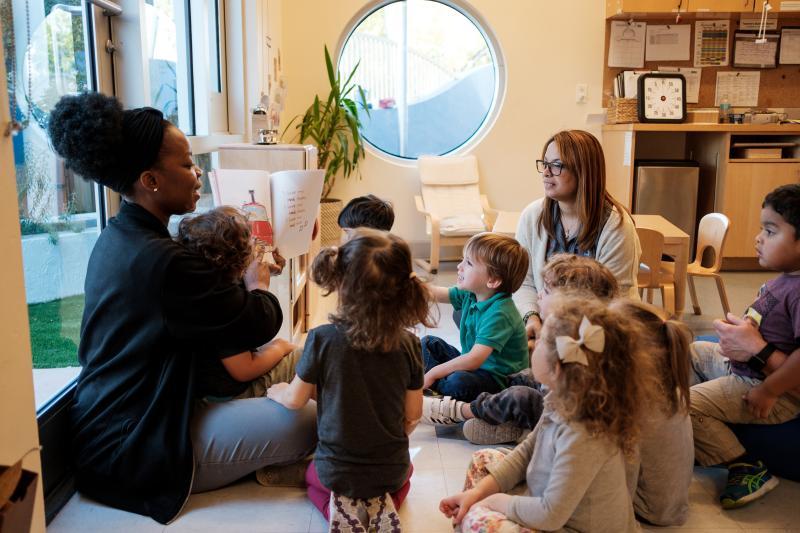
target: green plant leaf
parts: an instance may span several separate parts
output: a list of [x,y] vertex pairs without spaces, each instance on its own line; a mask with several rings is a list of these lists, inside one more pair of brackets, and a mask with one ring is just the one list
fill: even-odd
[[[318,168],[325,169],[325,182],[322,197],[327,197],[338,175],[348,178],[357,169],[360,159],[365,158],[364,144],[360,133],[361,121],[359,117],[359,107],[369,115],[366,99],[366,94],[361,86],[353,83],[354,76],[360,64],[357,64],[343,80],[342,74],[334,66],[329,50],[324,46],[325,63],[329,86],[329,91],[326,97],[315,96],[313,102],[302,116],[294,117],[288,125],[295,124],[299,142],[305,142],[310,139],[318,148],[317,160]],[[355,91],[359,95],[353,98],[347,97]]]
[[329,81],[331,88],[337,86],[337,77],[334,73],[333,63],[332,62],[331,57],[326,45],[324,45],[324,50],[326,66]]

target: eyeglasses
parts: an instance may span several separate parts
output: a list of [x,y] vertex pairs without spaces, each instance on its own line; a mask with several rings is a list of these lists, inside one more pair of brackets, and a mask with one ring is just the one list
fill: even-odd
[[565,166],[562,162],[550,162],[542,160],[536,160],[536,168],[539,173],[544,173],[545,169],[549,169],[552,176],[559,176]]

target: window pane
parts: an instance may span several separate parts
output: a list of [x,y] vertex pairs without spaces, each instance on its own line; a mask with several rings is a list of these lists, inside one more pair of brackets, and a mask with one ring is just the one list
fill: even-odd
[[[211,188],[209,178],[209,172],[215,168],[219,168],[218,156],[218,152],[207,152],[209,153],[193,154],[193,158],[195,163],[203,172],[200,180],[202,184],[200,191],[201,196],[197,203],[194,213],[203,213],[214,208]],[[188,215],[175,215],[170,218],[168,226],[169,231],[173,235],[177,234],[178,225],[183,217]]]
[[188,42],[189,36],[186,4],[184,0],[145,0],[142,19],[143,23],[145,52],[148,59],[151,105],[164,113],[165,118],[182,129],[188,135],[194,134],[193,110],[191,108],[191,79]]
[[94,89],[90,66],[91,56],[84,41],[87,22],[80,0],[30,1],[27,10],[25,0],[0,0],[0,17],[2,21],[11,116],[28,125],[13,140],[26,295],[28,304],[37,407],[42,405],[78,373],[77,349],[83,305],[83,286],[89,255],[99,234],[100,226],[96,205],[98,188],[67,169],[51,150],[47,133],[49,114],[61,95]]
[[461,12],[440,2],[428,0],[414,0],[389,4],[371,13],[358,24],[345,43],[339,65],[341,75],[345,78],[360,61],[354,80],[366,90],[371,116],[364,116],[362,134],[374,146],[393,155],[414,159],[422,154],[443,154],[454,150],[471,138],[485,121],[494,101],[497,79],[493,56],[486,38],[477,26]]
[[220,7],[219,0],[209,0],[208,9],[208,38],[207,42],[208,48],[208,56],[209,90],[218,93],[222,91],[221,78],[220,49]]

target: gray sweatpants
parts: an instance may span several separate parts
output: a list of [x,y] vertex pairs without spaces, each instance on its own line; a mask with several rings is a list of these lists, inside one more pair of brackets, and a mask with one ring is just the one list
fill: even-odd
[[192,493],[208,491],[225,486],[265,466],[287,464],[301,460],[313,451],[317,442],[316,403],[312,400],[303,408],[293,411],[263,396],[271,384],[294,379],[294,365],[299,354],[295,353],[286,357],[262,380],[256,380],[246,392],[255,396],[260,392],[262,397],[241,398],[219,403],[199,401],[192,420],[191,435],[195,459],[195,472],[192,487]]

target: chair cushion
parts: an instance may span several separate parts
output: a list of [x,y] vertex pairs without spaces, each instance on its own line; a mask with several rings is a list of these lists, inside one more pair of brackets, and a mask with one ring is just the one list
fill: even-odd
[[483,213],[480,197],[480,192],[477,185],[439,186],[422,185],[422,194],[424,205],[427,211],[441,220],[448,218],[466,215],[480,217]]
[[481,216],[470,214],[464,214],[443,218],[440,223],[440,234],[444,236],[470,236],[480,232],[486,231],[486,227]]
[[420,180],[423,185],[441,185],[445,186],[456,185],[478,184],[479,178],[476,156],[471,155],[459,157],[453,156],[440,157],[436,156],[423,156],[418,158],[418,166],[420,173]]
[[751,457],[763,460],[772,473],[781,477],[795,481],[800,481],[800,461],[798,461],[797,452],[800,447],[800,417],[788,422],[774,425],[750,424],[730,425],[732,429]]

